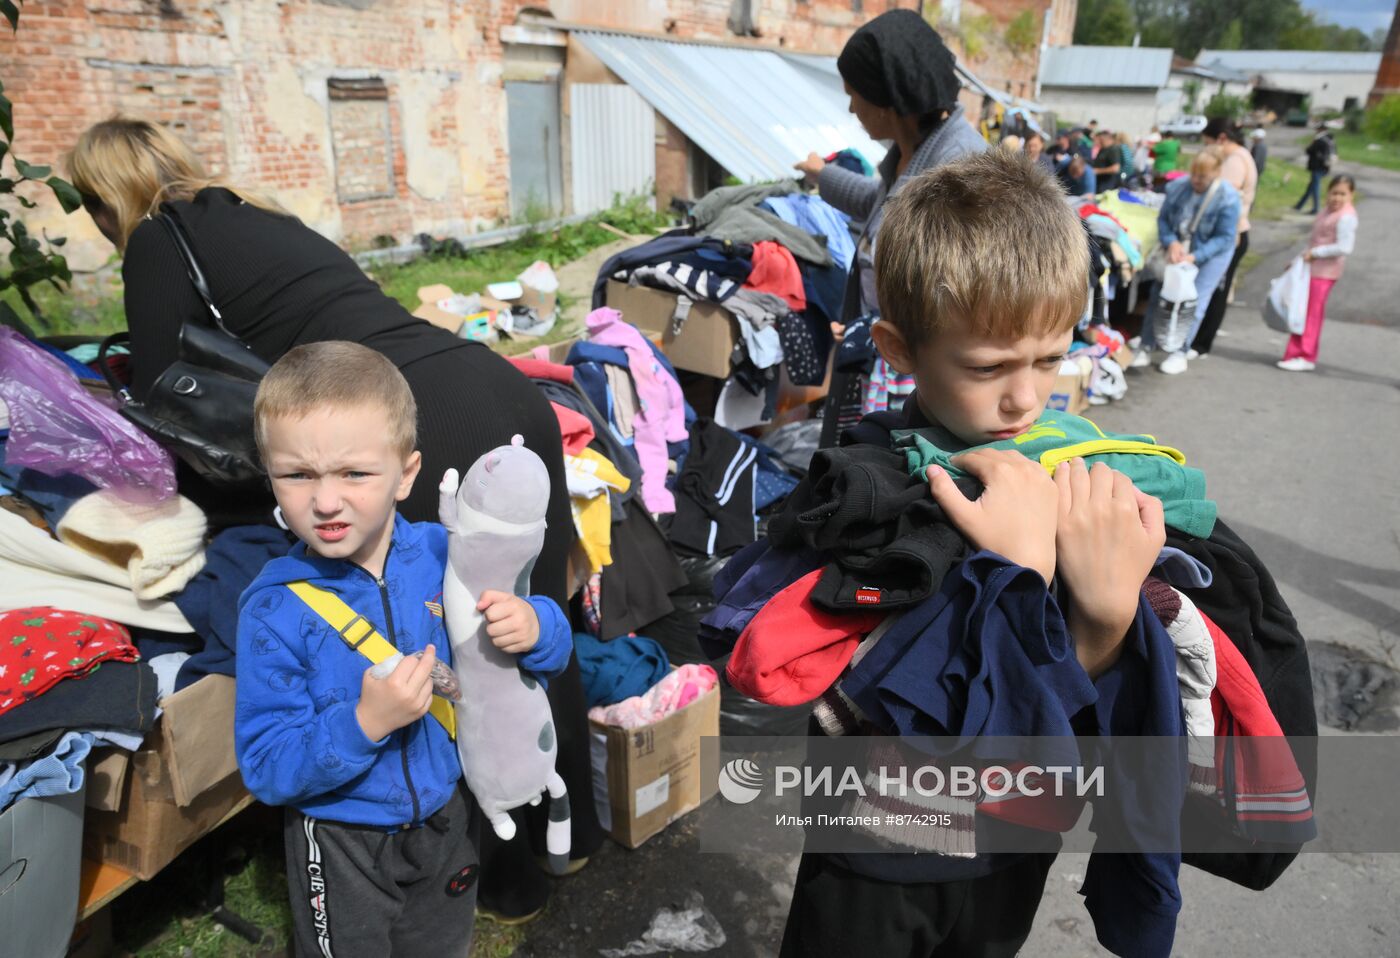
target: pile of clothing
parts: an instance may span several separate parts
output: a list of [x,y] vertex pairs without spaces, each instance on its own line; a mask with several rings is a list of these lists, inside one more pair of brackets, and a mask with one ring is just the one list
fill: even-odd
[[[828,736],[873,735],[867,793],[898,742],[881,736],[923,737],[921,762],[1008,764],[1033,758],[999,751],[1009,736],[1067,743],[1063,765],[1092,762],[1077,749],[1103,736],[1179,739],[1181,761],[1154,768],[1149,780],[1130,764],[1110,766],[1107,798],[1094,799],[1094,831],[1147,851],[1092,855],[1082,891],[1101,943],[1115,955],[1170,955],[1181,900],[1177,875],[1183,861],[1253,888],[1268,886],[1315,831],[1310,798],[1316,781],[1316,758],[1279,737],[1316,735],[1306,648],[1271,577],[1255,555],[1217,516],[1200,471],[1187,467],[1182,453],[1147,436],[1109,435],[1081,417],[1048,411],[1028,433],[987,448],[1014,449],[1050,468],[1072,455],[1107,463],[1164,503],[1169,539],[1140,595],[1138,612],[1118,663],[1092,682],[1080,667],[1057,600],[1060,585],[968,543],[929,494],[923,473],[937,462],[972,499],[981,486],[949,461],[964,448],[908,411],[867,417],[840,448],[817,451],[806,477],[769,525],[769,536],[739,552],[715,580],[716,607],[702,622],[701,639],[712,657],[728,654],[728,682],[761,702],[810,706],[814,723]],[[909,830],[877,824],[867,829],[873,850],[933,853],[850,855],[845,865],[877,879],[932,882],[952,876],[957,860],[978,857],[978,838],[1009,827],[1053,837],[1073,827],[1083,807],[1012,790],[1000,799],[920,798],[929,812],[949,813],[946,827]],[[1180,854],[1183,822],[1205,829],[1215,843],[1257,854]],[[838,811],[883,823],[891,798],[877,789]],[[1271,854],[1259,853],[1258,841],[1273,842]]]
[[83,762],[97,745],[135,751],[159,714],[159,700],[210,673],[233,675],[236,655],[237,597],[269,558],[286,553],[291,541],[283,531],[262,526],[226,528],[210,539],[210,522],[198,506],[175,492],[173,463],[165,452],[114,412],[92,363],[96,347],[80,346],[70,355],[5,329],[0,337],[0,627],[7,639],[0,646],[0,809],[25,798],[71,793],[83,787]]
[[1141,270],[1158,243],[1157,215],[1163,200],[1163,194],[1119,188],[1092,198],[1075,198],[1070,201],[1081,217],[1107,267],[1102,273],[1096,294],[1105,304],[1120,303],[1119,315],[1131,312],[1136,303]]
[[823,382],[832,345],[831,322],[838,320],[846,278],[855,250],[849,217],[789,180],[766,185],[722,187],[712,191],[690,207],[690,224],[612,257],[599,270],[592,306],[604,307],[609,280],[661,289],[678,294],[672,326],[679,333],[694,302],[718,304],[734,317],[741,336],[719,407],[735,409],[726,425],[768,422],[773,418],[782,366],[793,385],[817,385]]

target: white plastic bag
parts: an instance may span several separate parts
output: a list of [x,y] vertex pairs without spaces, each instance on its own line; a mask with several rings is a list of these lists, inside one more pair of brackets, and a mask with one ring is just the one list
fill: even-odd
[[546,261],[536,261],[517,277],[517,281],[542,293],[557,293],[559,286],[557,276]]
[[1199,271],[1195,264],[1183,262],[1166,266],[1163,273],[1161,299],[1168,303],[1184,303],[1198,299],[1195,282]]
[[1180,352],[1187,348],[1186,338],[1190,331],[1198,306],[1198,301],[1194,299],[1185,302],[1167,303],[1164,295],[1156,310],[1154,326],[1156,347],[1168,353]]
[[1300,256],[1292,261],[1285,273],[1271,281],[1269,293],[1263,309],[1265,323],[1277,331],[1301,335],[1305,329],[1307,313],[1310,281],[1310,267]]

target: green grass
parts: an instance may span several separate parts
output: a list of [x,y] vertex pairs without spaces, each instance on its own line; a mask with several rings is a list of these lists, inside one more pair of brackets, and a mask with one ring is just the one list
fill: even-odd
[[105,279],[83,284],[85,288],[60,291],[46,284],[31,288],[30,293],[43,314],[41,320],[34,320],[14,289],[0,293],[0,299],[6,302],[40,335],[67,335],[104,336],[126,328],[120,274],[113,270]]
[[[1375,140],[1363,133],[1351,133],[1339,131],[1334,136],[1340,158],[1346,161],[1359,163],[1391,170],[1400,170],[1400,143]],[[1371,149],[1372,144],[1379,148]]]
[[[119,952],[142,958],[261,958],[285,954],[290,934],[290,915],[279,812],[258,807],[228,827],[242,831],[245,843],[225,882],[226,907],[271,935],[259,945],[249,942],[212,921],[199,899],[207,884],[202,868],[205,850],[200,846],[181,856],[152,880],[138,885],[112,903],[114,940]],[[470,958],[509,958],[524,941],[527,929],[521,926],[505,926],[477,918]]]
[[1278,220],[1282,218],[1297,201],[1308,183],[1308,173],[1303,168],[1277,160],[1271,160],[1265,164],[1265,171],[1260,177],[1253,208],[1250,214],[1250,221]]

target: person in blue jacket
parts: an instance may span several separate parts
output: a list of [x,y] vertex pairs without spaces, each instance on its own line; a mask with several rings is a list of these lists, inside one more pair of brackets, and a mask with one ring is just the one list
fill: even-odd
[[[1193,263],[1198,269],[1195,283],[1197,298],[1189,313],[1183,305],[1181,321],[1187,328],[1179,344],[1161,344],[1171,350],[1158,367],[1161,373],[1173,375],[1187,371],[1189,359],[1196,358],[1190,347],[1206,315],[1213,293],[1226,274],[1235,250],[1238,223],[1242,212],[1242,199],[1235,187],[1221,177],[1223,156],[1215,146],[1204,150],[1193,159],[1189,177],[1182,177],[1168,185],[1158,219],[1159,242],[1165,249],[1168,263]],[[1132,364],[1135,369],[1150,365],[1152,351],[1158,347],[1156,326],[1158,313],[1171,310],[1172,306],[1161,301],[1159,282],[1144,321],[1139,350]]]
[[[453,706],[434,689],[451,693],[450,652],[441,605],[448,535],[439,523],[409,523],[396,513],[420,472],[414,397],[398,368],[378,352],[351,342],[329,341],[297,346],[275,364],[260,384],[254,408],[257,442],[285,523],[301,540],[288,555],[270,561],[240,598],[235,749],[248,791],[266,804],[286,806],[285,835],[295,949],[298,955],[468,955],[476,900],[478,813],[462,779]],[[542,679],[561,673],[570,658],[571,635],[565,616],[551,599],[486,592],[480,602],[494,645],[519,655],[520,668]],[[404,656],[384,678],[372,674],[373,664],[398,652]]]

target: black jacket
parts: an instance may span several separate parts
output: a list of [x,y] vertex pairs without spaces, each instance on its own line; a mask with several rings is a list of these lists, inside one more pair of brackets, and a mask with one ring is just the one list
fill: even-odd
[[1322,135],[1313,139],[1306,148],[1307,167],[1310,172],[1327,172],[1330,168],[1334,145],[1330,136]]

